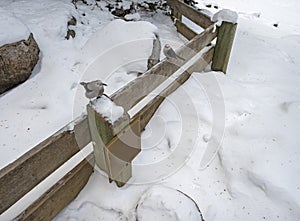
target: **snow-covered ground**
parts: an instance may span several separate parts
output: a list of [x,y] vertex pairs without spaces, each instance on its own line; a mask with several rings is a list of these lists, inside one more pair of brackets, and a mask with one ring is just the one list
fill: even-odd
[[[137,76],[135,74],[125,74],[128,70],[142,72],[146,70],[147,59],[151,54],[154,32],[159,29],[147,22],[135,22],[127,23],[121,20],[116,20],[107,26],[107,24],[115,19],[105,7],[103,2],[102,10],[94,5],[88,6],[78,3],[78,10],[68,1],[52,1],[40,0],[35,2],[27,1],[10,1],[0,2],[0,9],[4,11],[2,16],[11,19],[7,19],[10,23],[1,22],[3,29],[1,27],[1,43],[9,43],[26,37],[30,30],[34,35],[41,50],[40,59],[30,79],[21,85],[1,96],[0,103],[0,126],[1,154],[0,168],[5,166],[81,114],[88,100],[83,96],[84,92],[78,82],[98,79],[105,80],[109,86],[105,93],[110,94]],[[158,25],[162,39],[167,39],[171,36],[176,36],[176,31],[168,17],[158,15],[151,19],[152,23],[164,23]],[[77,25],[69,28],[76,31],[75,39],[66,40],[67,23],[73,16],[77,19]],[[20,32],[14,30],[8,32],[11,23],[15,23]],[[134,49],[134,53],[128,53]]]
[[[298,147],[300,142],[299,114],[300,110],[300,31],[299,16],[300,2],[293,0],[286,2],[278,1],[251,1],[235,0],[199,1],[198,7],[204,7],[213,12],[225,8],[237,11],[239,15],[238,28],[227,75],[213,72],[194,73],[190,80],[168,98],[161,106],[142,135],[142,152],[134,161],[133,176],[128,185],[118,188],[97,171],[92,175],[87,185],[73,202],[57,216],[55,220],[137,220],[197,220],[201,220],[195,205],[188,197],[175,190],[180,190],[194,200],[203,213],[205,220],[300,220],[300,151]],[[87,101],[83,96],[84,93],[78,82],[82,80],[93,80],[95,76],[107,81],[109,94],[136,76],[125,73],[133,69],[141,71],[146,67],[145,58],[150,49],[154,32],[158,32],[163,42],[170,41],[172,46],[178,46],[182,42],[174,30],[169,18],[159,13],[152,17],[142,18],[149,21],[157,27],[145,22],[137,24],[115,21],[106,26],[114,18],[107,11],[78,4],[78,11],[67,1],[25,1],[17,2],[11,1],[0,2],[0,8],[16,20],[21,32],[14,31],[14,36],[8,39],[1,29],[0,42],[18,39],[29,31],[33,32],[41,49],[41,61],[28,81],[0,97],[0,131],[1,149],[0,168],[8,164],[79,115]],[[200,161],[208,144],[216,139],[212,128],[219,114],[226,116],[217,122],[222,122],[225,129],[219,152],[207,167],[203,168]],[[137,56],[128,58],[124,63],[135,60],[134,64],[120,67],[118,61],[124,56],[113,53],[114,62],[107,62],[102,60],[100,51],[112,48],[118,44],[125,45],[124,51]],[[64,39],[67,28],[67,21],[73,16],[77,18],[76,37],[68,41]],[[144,42],[144,47],[134,48],[127,42],[132,40]],[[6,220],[13,217],[13,213],[1,215],[0,220]],[[217,108],[215,104],[225,105],[225,112]],[[210,92],[216,89],[221,88],[222,94]],[[89,66],[97,54],[101,56]],[[209,9],[204,5],[213,5]],[[97,69],[102,71],[96,75]],[[120,30],[114,28],[117,24]]]

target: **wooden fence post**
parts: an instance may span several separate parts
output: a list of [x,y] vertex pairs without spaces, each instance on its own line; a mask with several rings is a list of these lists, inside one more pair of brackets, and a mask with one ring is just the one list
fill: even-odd
[[231,51],[234,39],[237,26],[237,24],[226,22],[223,21],[221,26],[218,29],[217,42],[215,48],[215,50],[212,62],[212,70],[217,71],[222,71],[225,75],[226,73],[228,64]]
[[[175,18],[180,21],[182,21],[182,14],[174,9],[172,7],[171,12],[171,18]],[[178,0],[182,2],[184,1],[182,0]]]
[[132,176],[132,166],[131,162],[137,154],[141,151],[140,134],[140,121],[138,119],[130,124],[130,117],[126,111],[118,120],[113,123],[110,122],[102,116],[89,104],[87,107],[88,119],[90,130],[90,132],[94,148],[94,156],[97,166],[102,170],[108,174],[109,180],[110,182],[115,181],[119,187],[123,186]]

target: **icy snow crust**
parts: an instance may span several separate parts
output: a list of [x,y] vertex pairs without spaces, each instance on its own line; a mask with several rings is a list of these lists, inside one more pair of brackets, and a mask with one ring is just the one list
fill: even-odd
[[[222,220],[228,221],[279,220],[300,220],[300,154],[299,150],[300,78],[300,27],[299,0],[261,2],[263,1],[219,0],[218,5],[219,9],[210,8],[214,13],[223,8],[229,8],[239,13],[239,23],[227,75],[213,72],[194,74],[182,87],[171,95],[160,107],[142,134],[142,151],[133,162],[133,177],[128,185],[118,188],[97,172],[93,173],[87,185],[73,202],[54,219],[57,220],[136,220],[135,209],[142,198],[147,204],[137,213],[142,217],[149,217],[163,205],[167,205],[168,211],[163,215],[179,213],[181,209],[175,209],[178,202],[174,189],[179,189],[194,199],[207,221]],[[98,9],[88,10],[79,4],[79,12],[71,4],[60,1],[45,1],[14,1],[0,2],[0,6],[21,20],[36,37],[42,51],[42,63],[30,80],[0,98],[0,117],[1,163],[2,167],[13,160],[72,120],[71,112],[75,95],[78,102],[78,113],[81,113],[88,101],[84,97],[84,91],[78,84],[82,72],[98,52],[98,48],[104,51],[120,41],[126,41],[127,37],[142,34],[139,28],[146,25],[141,23],[125,35],[112,31],[105,37],[100,30],[110,30],[105,25],[113,18],[107,11]],[[224,100],[225,108],[225,132],[220,150],[210,165],[204,171],[199,168],[199,161],[208,143],[215,138],[211,135],[213,120],[211,103]],[[117,89],[136,77],[127,73],[129,67],[121,68],[109,59],[102,61],[116,71],[107,78],[107,67],[95,65],[95,72],[82,80],[107,79],[106,83]],[[160,28],[158,30],[164,45],[169,39],[171,45],[178,41],[177,35],[170,19],[158,13],[146,18]],[[77,38],[68,41],[64,40],[67,22],[73,14],[87,25],[77,25]],[[207,77],[217,78],[223,94],[213,94],[210,101],[203,88],[211,87],[204,84]],[[144,58],[151,48],[154,27],[149,25],[145,35],[150,39],[148,45],[141,50],[137,47],[130,47],[130,55],[141,53]],[[178,158],[174,159],[172,154],[178,148],[188,150],[182,154],[186,160],[181,166],[167,176],[164,172],[176,167]],[[27,206],[29,201],[16,207],[9,213],[1,214],[0,220],[10,220]],[[91,53],[84,56],[83,46],[90,40]],[[151,176],[155,176],[156,181],[131,185]],[[192,204],[186,203],[181,210],[193,211]],[[210,2],[199,1],[199,8]],[[161,163],[159,170],[153,169],[157,163]],[[162,185],[174,190],[167,192]],[[106,92],[114,92],[113,88],[107,88]],[[273,23],[280,23],[277,28],[273,27]],[[50,186],[39,188],[42,192]],[[126,23],[117,21],[119,26]],[[94,41],[92,35],[97,32]],[[85,17],[81,16],[82,12],[86,13]]]

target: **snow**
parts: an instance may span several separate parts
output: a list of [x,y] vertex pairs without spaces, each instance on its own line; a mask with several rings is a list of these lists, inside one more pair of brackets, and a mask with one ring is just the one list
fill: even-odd
[[[29,37],[30,31],[22,21],[14,16],[13,14],[7,11],[0,8],[0,28],[1,26],[0,35],[0,46],[4,45],[5,44],[13,43],[22,40],[26,39],[25,40]],[[12,30],[11,27],[15,27]]]
[[[209,221],[218,220],[300,220],[300,182],[299,178],[300,164],[299,140],[300,84],[300,48],[299,1],[293,0],[287,2],[270,0],[264,1],[218,0],[218,3],[199,0],[198,8],[211,3],[219,8],[207,8],[214,13],[225,8],[236,11],[239,16],[237,32],[226,76],[219,72],[194,73],[186,83],[164,101],[142,134],[142,151],[133,162],[133,176],[125,187],[119,188],[96,170],[85,187],[75,200],[58,215],[54,220],[136,220],[136,206],[140,220],[161,214],[172,217],[176,213],[185,217],[185,211],[196,211],[192,202],[182,200],[184,206],[177,208],[181,195],[175,190],[180,190],[195,201],[204,215],[204,219]],[[85,6],[78,2],[78,11],[71,4],[61,1],[25,1],[13,1],[1,2],[0,7],[24,23],[37,39],[42,51],[40,67],[28,81],[0,97],[0,113],[1,167],[6,165],[72,120],[76,116],[80,115],[88,102],[78,81],[100,79],[109,85],[105,93],[109,94],[136,77],[136,72],[146,70],[146,61],[142,59],[150,53],[154,33],[158,32],[163,44],[169,43],[175,48],[182,44],[169,18],[159,13],[147,17],[140,12],[141,19],[151,22],[132,23],[116,20],[109,24],[113,17],[105,10]],[[72,27],[76,32],[76,38],[68,41],[63,38],[67,30],[66,22],[74,15],[78,21],[78,26]],[[0,220],[11,220],[16,214],[13,209],[10,213],[2,214]],[[136,39],[143,39],[138,48],[126,43]],[[124,45],[124,50],[113,50],[117,45]],[[39,188],[39,193],[49,188],[45,185]],[[191,220],[189,217],[180,220]],[[131,63],[132,59],[138,63]],[[277,28],[272,25],[279,24]]]
[[101,96],[101,97],[92,101],[91,104],[92,108],[98,113],[105,118],[111,123],[113,124],[116,121],[121,117],[123,116],[124,112],[124,111],[123,107],[119,106],[118,106],[106,96]]
[[146,221],[150,221],[154,220],[159,221],[187,220],[194,221],[201,221],[202,219],[201,212],[200,214],[199,209],[192,199],[189,198],[181,192],[168,187],[160,186],[155,186],[148,189],[141,197],[138,203],[136,210],[136,214],[137,220]]
[[130,21],[137,21],[141,19],[139,18],[141,18],[139,13],[135,13],[133,14],[129,14],[125,15],[125,20]]
[[[78,209],[83,202],[91,201],[93,192],[97,191],[101,200],[94,200],[99,207],[113,210],[126,215],[135,208],[144,192],[154,184],[179,189],[193,197],[203,212],[205,220],[274,220],[278,219],[299,220],[299,180],[297,176],[299,169],[299,152],[297,148],[299,126],[297,122],[299,111],[299,63],[295,62],[300,58],[298,53],[300,45],[299,36],[293,32],[287,33],[257,20],[257,17],[242,14],[238,26],[237,34],[227,75],[221,73],[211,72],[199,74],[195,73],[189,81],[173,94],[167,98],[153,118],[142,135],[142,153],[134,160],[133,177],[127,186],[116,191],[115,186],[106,184],[105,177],[95,175],[91,179],[85,190],[70,207]],[[222,142],[221,149],[206,169],[200,166],[200,161],[209,143],[214,141],[215,137],[212,133],[212,126],[215,118],[212,114],[212,101],[223,102],[226,109],[224,121],[225,130]],[[223,93],[218,94],[208,78],[215,79]],[[71,214],[71,209],[66,209],[56,219],[63,220]],[[184,157],[175,159],[174,151],[181,148],[185,150],[178,153],[184,153]],[[158,199],[153,202],[149,208],[155,208],[155,203],[160,203]],[[97,183],[101,183],[101,188],[92,189]],[[82,215],[87,213],[83,209],[76,212]],[[109,193],[114,193],[118,200],[114,200]],[[127,206],[121,205],[123,201],[127,201]],[[124,219],[135,220],[125,215]]]
[[[22,20],[34,35],[41,50],[39,63],[34,70],[29,80],[0,97],[0,127],[1,153],[0,168],[2,168],[54,133],[85,112],[88,100],[84,95],[84,88],[80,86],[78,82],[100,79],[104,80],[109,85],[104,92],[109,95],[136,77],[136,74],[126,74],[130,71],[142,72],[146,70],[147,60],[151,53],[154,34],[157,28],[148,22],[127,22],[120,20],[111,21],[108,13],[97,8],[93,10],[88,7],[77,5],[83,12],[76,11],[71,3],[66,3],[62,1],[45,1],[29,1],[15,2],[2,6],[4,10],[11,11],[14,15]],[[77,18],[77,26],[72,27],[77,33],[75,39],[66,40],[67,22],[72,16]],[[135,53],[127,53],[135,47]],[[104,16],[99,25],[99,17]],[[81,17],[84,11],[86,16]],[[22,93],[22,99],[19,98]]]
[[212,21],[215,22],[219,23],[222,22],[220,23],[224,22],[222,21],[234,24],[236,24],[238,20],[238,14],[235,12],[228,9],[223,9],[219,11],[212,16]]

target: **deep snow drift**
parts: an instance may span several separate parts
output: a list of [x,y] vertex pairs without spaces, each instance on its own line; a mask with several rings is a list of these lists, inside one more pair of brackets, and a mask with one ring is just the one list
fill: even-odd
[[[123,188],[118,188],[97,171],[92,175],[87,185],[73,202],[57,216],[55,220],[136,220],[137,214],[140,220],[145,220],[161,207],[155,220],[200,220],[200,216],[189,217],[184,212],[189,211],[196,212],[194,204],[189,199],[183,202],[185,210],[177,209],[179,197],[175,189],[182,191],[195,201],[203,213],[205,220],[300,220],[300,181],[299,177],[300,165],[299,137],[300,87],[300,47],[299,2],[295,0],[287,2],[277,1],[262,1],[219,0],[218,3],[200,0],[198,5],[214,12],[226,8],[237,11],[239,16],[237,33],[227,75],[213,72],[201,73],[194,73],[188,82],[165,100],[142,135],[142,153],[134,160],[133,177]],[[46,15],[35,18],[34,14],[27,13],[29,6],[42,10],[38,3],[23,1],[22,6],[12,0],[10,4],[5,4],[4,9],[21,16],[23,21],[36,36],[42,50],[43,58],[39,69],[29,81],[0,97],[0,108],[1,166],[3,167],[72,119],[72,110],[80,114],[87,102],[82,88],[77,86],[83,72],[83,80],[94,80],[93,68],[86,72],[86,67],[101,67],[108,73],[114,72],[107,79],[106,83],[112,86],[109,93],[135,78],[135,74],[126,74],[132,66],[119,67],[115,62],[106,66],[95,63],[89,66],[92,55],[83,56],[83,47],[86,42],[97,42],[102,46],[102,34],[92,40],[102,30],[111,30],[114,25],[103,27],[113,17],[105,11],[87,9],[85,18],[69,4],[58,1],[41,1],[50,4],[57,4],[56,14],[62,13],[63,17],[55,16],[51,17],[56,25],[54,30],[42,29],[48,25],[46,17],[53,15],[46,11],[40,13]],[[216,120],[214,104],[224,104],[224,134],[219,152],[205,169],[200,166],[200,161],[209,143],[214,141],[212,126]],[[154,32],[158,31],[164,44],[168,39],[175,48],[179,45],[180,41],[168,17],[156,13],[152,18],[146,18],[159,28],[145,23],[139,26],[147,27],[146,39],[151,43]],[[76,28],[79,37],[68,41],[64,40],[65,24],[70,16],[76,15],[85,22],[89,21],[89,25],[80,25]],[[140,52],[143,59],[151,44],[147,44]],[[134,69],[144,69],[145,62],[133,64]],[[13,217],[12,213],[0,216],[1,221]],[[123,34],[120,41],[126,42],[130,35]],[[100,26],[95,10],[102,14]],[[130,47],[131,52],[139,53],[139,49]],[[145,202],[145,206],[135,209],[140,202]],[[213,93],[218,86],[223,93]],[[79,5],[79,10],[86,10]],[[273,24],[279,24],[277,28]]]

